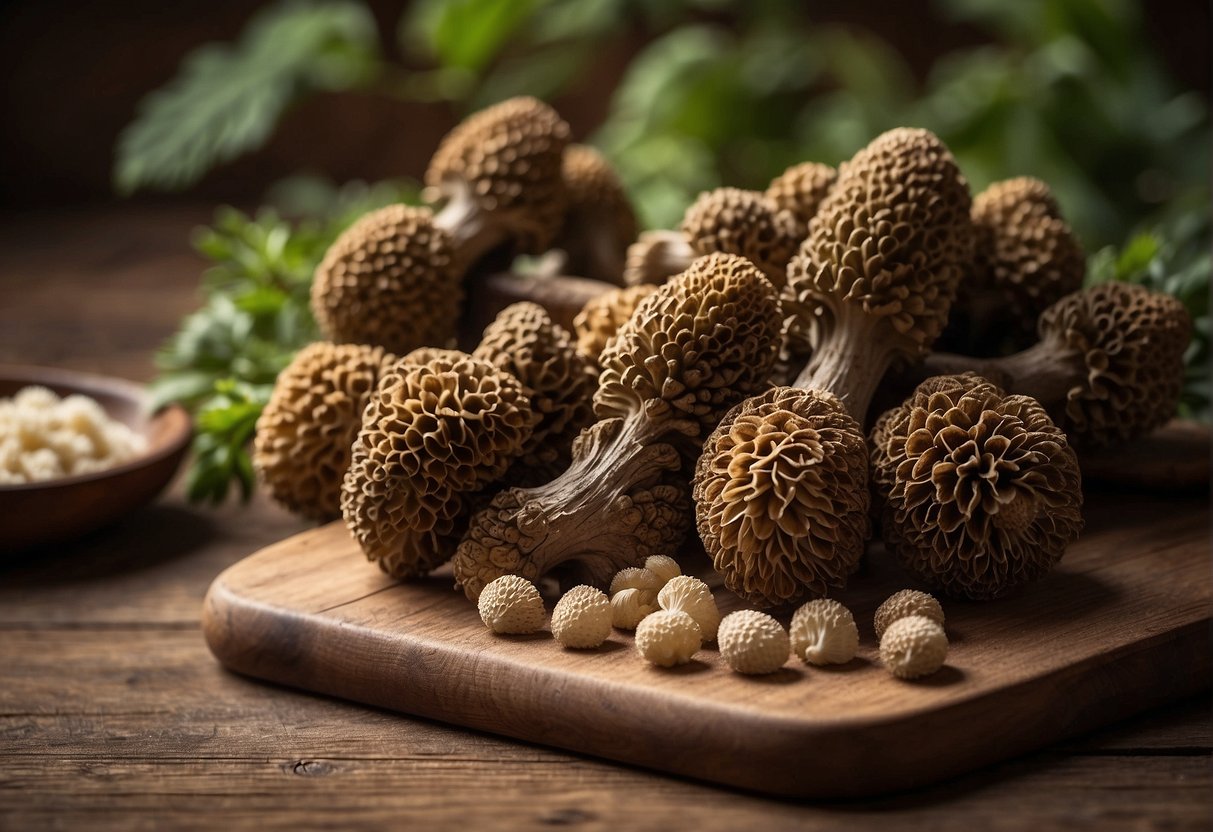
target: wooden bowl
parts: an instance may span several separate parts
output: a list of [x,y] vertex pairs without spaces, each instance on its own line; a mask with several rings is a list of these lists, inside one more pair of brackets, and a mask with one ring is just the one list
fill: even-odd
[[191,421],[185,410],[176,404],[151,414],[150,399],[142,386],[122,379],[58,369],[0,364],[0,397],[10,397],[22,388],[33,384],[47,387],[58,395],[83,394],[94,398],[110,417],[120,421],[147,439],[147,451],[135,459],[103,471],[25,484],[0,485],[0,551],[12,551],[69,540],[113,522],[155,498],[170,481],[179,466],[191,438]]

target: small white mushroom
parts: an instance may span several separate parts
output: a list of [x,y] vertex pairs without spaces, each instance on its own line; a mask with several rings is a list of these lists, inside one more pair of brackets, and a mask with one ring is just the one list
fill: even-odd
[[630,588],[649,591],[655,593],[660,590],[664,582],[654,573],[646,568],[638,567],[629,567],[619,571],[612,580],[609,589],[609,594],[613,596],[622,590]]
[[680,566],[673,558],[663,555],[653,555],[646,559],[644,568],[656,575],[662,586],[682,574]]
[[695,620],[687,612],[664,610],[654,613],[644,618],[637,627],[635,641],[638,652],[648,662],[663,667],[671,667],[689,662],[702,644],[701,630]]
[[515,575],[503,575],[486,585],[478,600],[478,608],[481,619],[491,631],[501,634],[533,634],[542,627],[545,616],[545,608],[539,592],[530,581]]
[[942,628],[945,624],[945,616],[939,601],[928,593],[910,589],[904,589],[887,598],[877,609],[874,616],[874,626],[877,638],[881,639],[890,625],[898,619],[912,615],[921,615],[935,622]]
[[564,647],[584,649],[599,647],[611,632],[612,610],[608,597],[600,590],[586,585],[579,585],[568,591],[557,603],[552,613],[551,628],[554,638]]
[[766,674],[775,672],[787,661],[790,649],[789,635],[778,621],[769,615],[755,610],[741,610],[729,614],[720,621],[717,637],[721,655],[734,671],[745,674]]
[[684,611],[693,618],[700,627],[702,637],[705,642],[710,642],[716,639],[717,628],[720,622],[720,615],[710,589],[702,580],[689,576],[677,576],[668,581],[661,589],[658,595],[658,602],[661,608],[668,611]]
[[610,600],[612,612],[612,625],[617,628],[627,630],[634,630],[643,619],[657,610],[656,593],[651,591],[633,588],[625,588],[614,594]]
[[904,679],[913,679],[934,673],[942,667],[947,657],[948,643],[943,628],[933,620],[921,615],[912,615],[898,619],[888,626],[880,643],[881,659],[894,676]]
[[795,611],[791,622],[790,633],[792,649],[805,663],[814,665],[841,664],[851,661],[855,656],[858,646],[858,630],[852,613],[837,601],[823,598],[808,602]]

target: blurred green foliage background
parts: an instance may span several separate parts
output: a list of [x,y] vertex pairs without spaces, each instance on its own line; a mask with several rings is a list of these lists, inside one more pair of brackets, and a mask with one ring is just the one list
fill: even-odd
[[[319,91],[362,90],[413,101],[446,101],[460,115],[522,92],[550,99],[577,87],[610,40],[642,29],[645,44],[627,67],[601,126],[589,138],[615,164],[647,227],[673,227],[699,191],[725,184],[759,189],[789,165],[808,159],[837,164],[888,127],[913,124],[934,130],[950,145],[976,192],[994,180],[1033,174],[1048,182],[1092,257],[1089,280],[1135,280],[1175,294],[1185,301],[1197,325],[1182,413],[1209,418],[1208,299],[1210,269],[1209,112],[1202,94],[1177,87],[1142,34],[1146,4],[1127,0],[934,0],[935,15],[979,29],[986,43],[936,55],[926,73],[916,73],[892,45],[864,28],[814,20],[809,5],[793,0],[420,0],[409,5],[395,31],[398,57],[385,56],[375,17],[357,0],[285,0],[257,12],[235,43],[207,45],[186,56],[174,81],[148,96],[118,145],[113,179],[119,191],[185,189],[212,167],[263,145],[288,107]],[[158,392],[201,408],[200,450],[214,462],[196,469],[195,495],[222,500],[228,481],[250,482],[242,446],[274,376],[295,349],[314,336],[305,298],[311,270],[335,235],[361,210],[416,195],[413,182],[338,187],[310,178],[295,178],[276,187],[266,200],[297,219],[288,223],[268,208],[255,218],[225,210],[196,243],[215,264],[206,279],[209,300],[164,350]]]

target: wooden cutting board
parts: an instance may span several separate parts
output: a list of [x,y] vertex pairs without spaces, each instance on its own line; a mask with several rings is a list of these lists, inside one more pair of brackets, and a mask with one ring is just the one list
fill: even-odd
[[[805,797],[850,797],[914,787],[1032,749],[1210,687],[1210,517],[1207,493],[1194,496],[1088,495],[1087,530],[1054,574],[1013,598],[986,604],[945,601],[950,655],[945,669],[919,682],[898,681],[880,665],[871,620],[879,601],[910,584],[877,546],[840,600],[853,609],[861,631],[860,655],[852,664],[830,669],[808,668],[793,658],[774,676],[750,678],[731,673],[713,649],[704,648],[692,664],[668,671],[647,666],[634,652],[630,634],[616,631],[600,650],[563,650],[546,631],[530,637],[494,637],[445,573],[408,585],[394,583],[369,564],[338,522],[269,546],[227,570],[213,584],[205,601],[204,630],[213,653],[231,670],[286,685],[621,761],[764,792]],[[740,608],[739,600],[717,589],[722,611]]]

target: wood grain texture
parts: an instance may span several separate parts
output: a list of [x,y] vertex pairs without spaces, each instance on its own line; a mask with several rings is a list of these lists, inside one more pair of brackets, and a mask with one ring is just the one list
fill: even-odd
[[[854,611],[865,635],[857,661],[837,669],[810,669],[790,662],[774,676],[749,678],[729,673],[714,650],[705,650],[689,665],[669,671],[649,667],[636,657],[628,634],[618,632],[598,651],[564,651],[547,635],[507,639],[490,634],[443,573],[413,584],[396,584],[364,561],[342,524],[332,524],[271,546],[223,573],[208,592],[203,625],[210,647],[224,664],[242,673],[385,707],[744,788],[803,797],[851,797],[921,786],[1206,688],[1210,682],[1208,510],[1203,500],[1180,503],[1103,494],[1088,510],[1088,531],[1050,578],[1013,598],[992,604],[950,602],[945,606],[952,646],[947,667],[919,683],[897,682],[880,667],[870,620],[876,605],[907,582],[879,551],[841,599]],[[718,588],[721,610],[739,608],[739,601]]]

